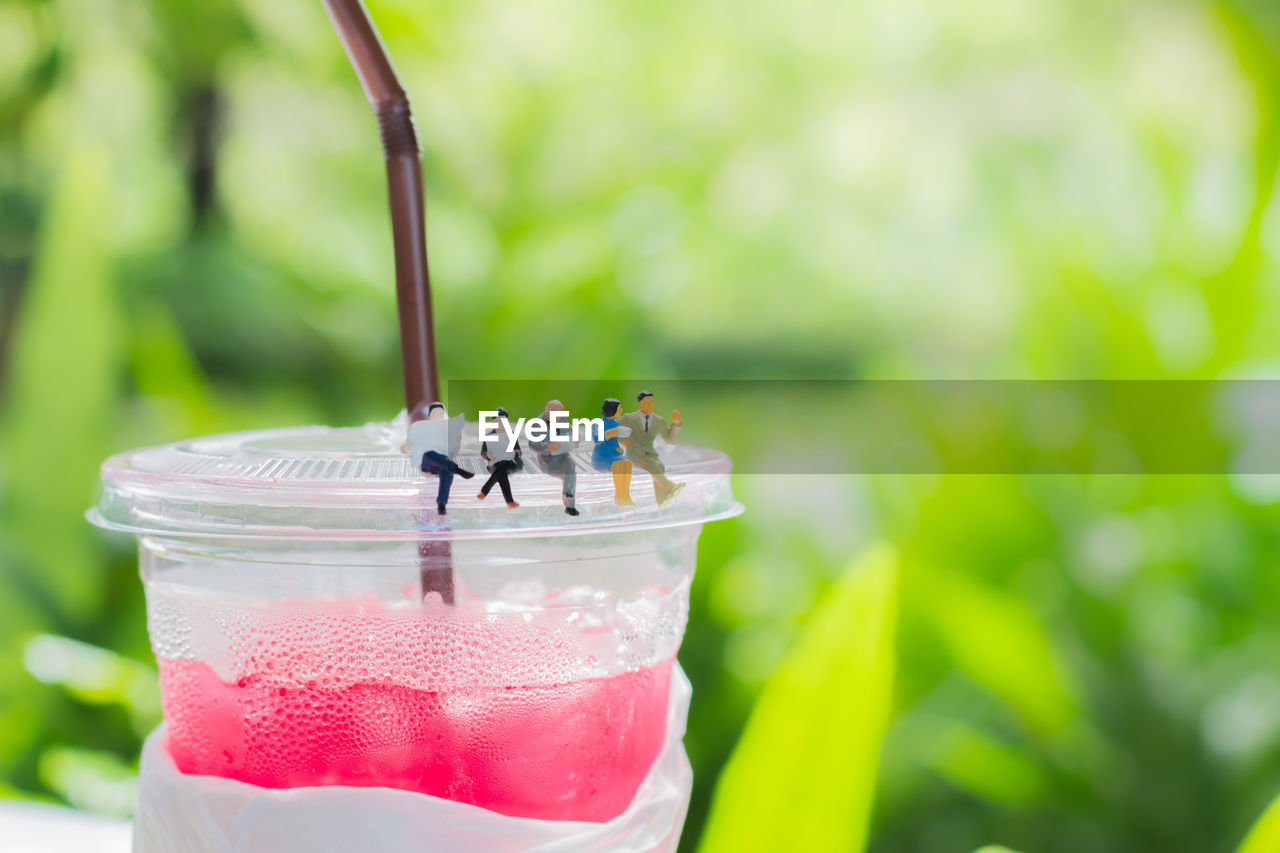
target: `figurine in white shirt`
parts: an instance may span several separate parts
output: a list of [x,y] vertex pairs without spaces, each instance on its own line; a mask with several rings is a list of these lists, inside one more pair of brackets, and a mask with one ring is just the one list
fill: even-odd
[[449,418],[443,404],[439,402],[433,402],[427,408],[425,419],[415,410],[416,418],[408,426],[406,447],[416,467],[427,474],[435,474],[439,479],[437,498],[438,514],[445,515],[454,475],[469,479],[475,474],[459,466],[451,458],[459,452],[465,419],[464,414]]

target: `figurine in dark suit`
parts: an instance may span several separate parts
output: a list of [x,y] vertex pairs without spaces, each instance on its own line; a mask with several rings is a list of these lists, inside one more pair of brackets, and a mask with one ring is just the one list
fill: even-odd
[[[494,484],[498,485],[508,508],[515,509],[520,506],[513,498],[509,477],[512,472],[521,470],[523,466],[521,450],[518,441],[509,449],[505,431],[500,431],[496,437],[486,440],[482,443],[481,455],[486,461],[490,476],[480,491],[477,497],[482,500],[486,499]],[[508,419],[508,411],[500,407],[495,410],[499,418],[505,424]]]

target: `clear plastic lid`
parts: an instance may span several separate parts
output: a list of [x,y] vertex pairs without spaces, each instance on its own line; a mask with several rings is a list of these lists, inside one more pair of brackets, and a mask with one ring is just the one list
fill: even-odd
[[743,509],[731,494],[729,457],[719,451],[680,444],[661,448],[668,478],[685,485],[667,505],[658,508],[650,474],[634,465],[630,492],[636,506],[616,506],[612,475],[592,468],[592,443],[586,442],[569,453],[576,472],[576,517],[565,514],[561,479],[544,472],[536,453],[525,449],[522,469],[509,477],[519,509],[508,509],[496,488],[485,502],[476,493],[488,475],[474,424],[467,424],[456,463],[475,474],[473,479],[454,478],[446,516],[436,514],[438,478],[419,472],[402,449],[408,424],[403,414],[396,421],[349,428],[299,427],[211,436],[117,454],[102,464],[103,495],[88,517],[98,526],[140,534],[183,537],[301,537],[390,540],[600,534],[700,523],[738,515]]

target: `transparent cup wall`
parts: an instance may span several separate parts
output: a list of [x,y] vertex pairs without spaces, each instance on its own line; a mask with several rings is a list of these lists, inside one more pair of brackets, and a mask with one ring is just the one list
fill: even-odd
[[[234,539],[143,536],[140,540],[140,566],[145,588],[151,642],[158,659],[204,662],[225,680],[231,681],[262,663],[281,619],[313,628],[317,657],[363,654],[367,678],[395,679],[406,665],[432,668],[442,690],[491,682],[544,683],[612,675],[669,660],[678,649],[684,631],[700,524],[656,530],[606,534],[466,539],[449,542],[447,557],[441,543],[337,541],[301,536],[277,539]],[[358,613],[372,632],[403,631],[405,636],[441,640],[438,650],[452,659],[432,659],[422,647],[360,648],[359,637],[324,637],[326,616]],[[457,602],[451,608],[432,596],[421,602],[421,585],[438,586],[443,561],[451,563]],[[556,649],[553,662],[517,654],[522,643]],[[453,637],[482,637],[469,648],[450,645]],[[509,644],[513,652],[504,663],[501,647]],[[166,717],[176,712],[166,695]]]

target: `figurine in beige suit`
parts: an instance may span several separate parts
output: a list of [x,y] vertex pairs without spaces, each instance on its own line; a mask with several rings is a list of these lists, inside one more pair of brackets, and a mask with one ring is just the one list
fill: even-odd
[[638,411],[624,414],[618,420],[619,425],[630,429],[630,436],[624,440],[627,452],[634,465],[648,472],[652,475],[657,502],[660,507],[670,502],[685,485],[671,481],[665,474],[665,467],[653,443],[660,436],[667,444],[675,444],[682,426],[681,413],[677,410],[672,411],[670,423],[654,412],[654,395],[646,389],[637,396]]

